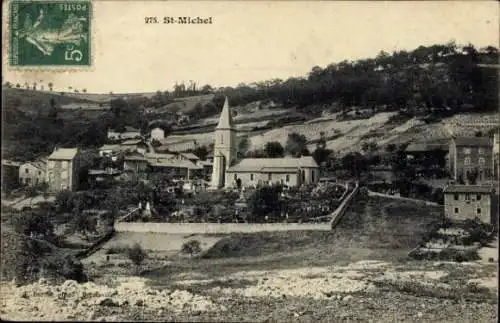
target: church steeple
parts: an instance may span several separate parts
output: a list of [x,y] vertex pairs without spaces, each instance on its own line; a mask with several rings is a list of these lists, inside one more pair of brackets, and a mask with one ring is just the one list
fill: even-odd
[[224,104],[220,117],[219,122],[216,128],[217,129],[233,129],[233,122],[227,96],[226,95]]
[[214,134],[215,138],[214,149],[214,159],[212,177],[212,187],[219,188],[226,186],[226,184],[231,182],[234,179],[226,178],[226,170],[233,165],[237,158],[237,152],[238,146],[236,136],[236,128],[234,127],[228,102],[228,98],[226,97],[219,121]]

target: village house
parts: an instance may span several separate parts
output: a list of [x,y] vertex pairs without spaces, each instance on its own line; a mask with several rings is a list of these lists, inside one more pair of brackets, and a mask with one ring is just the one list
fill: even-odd
[[125,131],[118,131],[110,129],[108,129],[107,136],[108,139],[113,140],[118,140],[137,139],[141,137],[141,135],[140,130],[136,129],[132,127],[126,126],[124,130]]
[[166,138],[160,141],[161,145],[155,148],[155,152],[159,153],[172,152],[185,152],[196,149],[199,146],[197,141],[193,139],[182,139],[182,140],[170,138]]
[[303,156],[299,158],[286,157],[282,158],[246,158],[238,161],[238,149],[236,135],[236,129],[234,126],[227,98],[226,98],[215,133],[214,158],[213,171],[211,179],[213,188],[230,187],[240,187],[251,186],[268,183],[269,184],[279,183],[289,186],[299,186],[303,184],[307,184],[318,183],[320,176],[319,167],[311,156]]
[[181,159],[185,159],[190,161],[195,164],[197,164],[200,160],[200,158],[194,154],[190,152],[182,152],[184,153],[179,153],[179,156]]
[[151,140],[163,140],[165,137],[165,131],[160,127],[154,127],[153,129],[152,127],[150,134]]
[[148,168],[148,160],[142,155],[138,153],[133,153],[135,154],[129,154],[124,157],[124,161],[123,170],[129,172],[135,172],[137,173],[142,172],[146,172]]
[[122,152],[123,148],[121,145],[117,144],[105,144],[99,148],[99,156],[102,157],[111,157],[111,158],[115,157]]
[[79,156],[79,152],[77,148],[55,148],[52,154],[48,158],[46,177],[46,181],[49,185],[49,189],[54,192],[67,189],[73,191],[77,190],[79,183],[79,171],[80,165]]
[[187,159],[182,158],[175,154],[146,154],[146,159],[148,160],[148,164],[152,172],[157,172],[166,173],[172,176],[172,178],[179,179],[187,180],[191,179],[193,175],[197,174],[203,167],[199,166]]
[[22,164],[19,168],[19,182],[24,185],[29,186],[35,186],[46,182],[46,174],[47,160],[36,160],[38,161],[29,162]]
[[13,188],[19,184],[19,170],[22,163],[9,160],[2,159],[1,177],[2,181],[2,189],[9,189]]
[[90,187],[101,186],[105,186],[110,185],[114,183],[119,180],[122,173],[122,171],[112,168],[106,168],[105,170],[97,169],[90,169],[88,172],[88,179]]
[[477,174],[477,182],[479,183],[487,181],[493,178],[494,161],[493,156],[493,144],[491,139],[487,137],[459,137],[450,139],[449,150],[449,168],[453,179],[465,182],[469,182],[469,179],[472,174]]
[[497,224],[498,214],[498,195],[492,186],[470,185],[450,185],[444,189],[444,206],[445,216],[453,220],[479,219],[481,221],[485,223]]
[[123,142],[120,144],[122,153],[123,152],[139,152],[139,153],[144,155],[145,154],[149,151],[149,147],[147,143],[144,140],[140,139],[130,139],[132,140],[127,140]]

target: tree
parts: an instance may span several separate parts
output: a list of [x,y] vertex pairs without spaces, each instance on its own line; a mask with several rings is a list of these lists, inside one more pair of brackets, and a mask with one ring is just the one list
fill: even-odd
[[200,160],[206,160],[207,154],[208,156],[208,151],[207,147],[203,145],[204,146],[199,146],[194,149],[193,152],[196,156],[200,158]]
[[277,186],[264,186],[257,189],[251,196],[248,201],[248,205],[250,214],[251,215],[247,218],[251,221],[255,221],[259,222],[263,220],[265,216],[279,212],[281,207],[280,200],[281,187]]
[[16,88],[20,88],[22,86],[18,83],[16,83]]
[[322,164],[327,162],[331,153],[332,153],[332,150],[326,149],[321,147],[317,147],[319,148],[316,148],[312,155],[312,156],[318,165],[322,165]]
[[360,175],[368,169],[368,165],[366,157],[365,157],[361,154],[357,152],[353,153],[350,153],[344,156],[341,161],[343,168],[347,170],[350,174],[350,175],[354,177],[359,178]]
[[284,149],[280,142],[267,142],[264,149],[266,157],[269,158],[279,158],[284,156]]
[[53,214],[43,212],[36,210],[31,210],[29,211],[24,211],[12,218],[14,228],[17,233],[27,235],[32,235],[40,236],[45,239],[48,240],[52,239],[54,234],[54,226],[52,222]]
[[200,242],[197,240],[190,240],[182,245],[181,252],[187,254],[188,254],[192,257],[195,254],[197,254],[201,252],[202,251]]
[[143,262],[146,258],[147,254],[137,242],[133,246],[128,248],[127,251],[127,255],[128,259],[132,261],[132,262],[136,267],[136,272],[138,275],[140,268],[140,267]]
[[244,136],[239,139],[238,147],[238,151],[243,157],[247,153],[250,147],[250,142],[248,138],[248,136]]
[[285,147],[285,151],[289,154],[295,157],[300,157],[307,149],[307,140],[305,136],[294,132],[290,134],[289,133],[288,138]]
[[82,89],[82,92],[85,93],[87,92],[87,89]]

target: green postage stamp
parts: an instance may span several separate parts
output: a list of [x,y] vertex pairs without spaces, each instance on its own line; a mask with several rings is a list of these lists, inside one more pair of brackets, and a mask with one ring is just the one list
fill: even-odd
[[14,67],[83,67],[91,66],[91,18],[92,12],[91,1],[73,1],[69,0],[63,1],[12,0],[9,4],[9,66]]

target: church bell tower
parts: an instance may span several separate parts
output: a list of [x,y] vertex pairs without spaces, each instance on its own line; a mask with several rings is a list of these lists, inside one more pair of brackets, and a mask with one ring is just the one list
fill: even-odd
[[217,188],[221,188],[225,186],[226,178],[226,170],[232,165],[233,165],[237,158],[237,151],[236,130],[234,126],[228,102],[228,98],[226,97],[219,121],[215,131],[214,157],[212,177],[212,187]]

